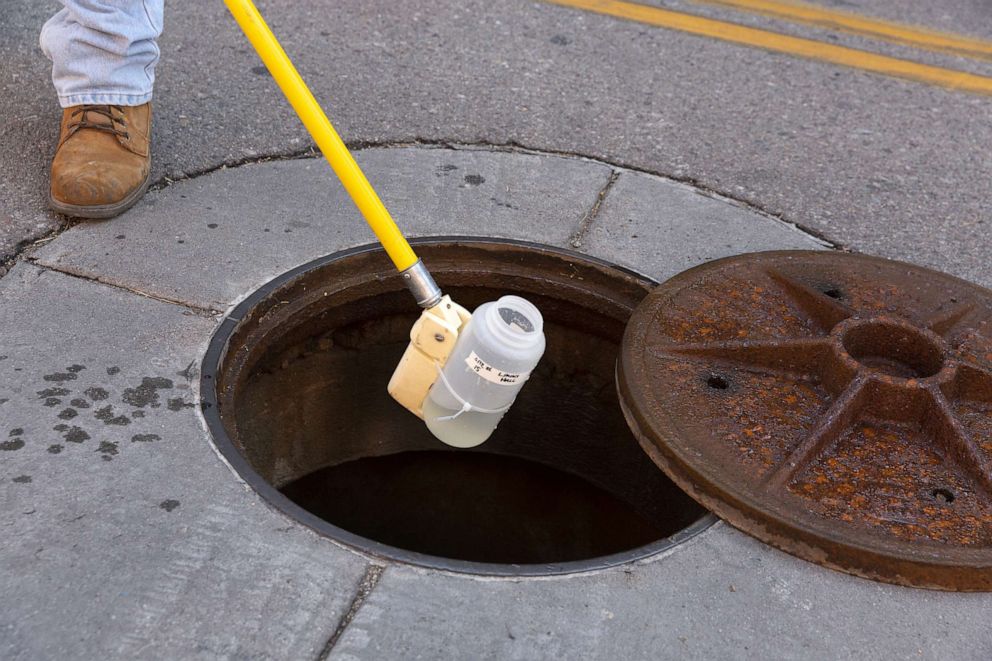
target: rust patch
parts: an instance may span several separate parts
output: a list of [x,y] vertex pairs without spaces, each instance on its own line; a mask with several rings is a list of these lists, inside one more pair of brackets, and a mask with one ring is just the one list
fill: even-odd
[[908,264],[842,253],[778,252],[739,256],[711,263],[680,274],[651,292],[630,320],[621,353],[618,384],[628,420],[653,459],[685,490],[744,531],[795,555],[854,574],[905,585],[956,590],[992,590],[992,292],[951,276]]

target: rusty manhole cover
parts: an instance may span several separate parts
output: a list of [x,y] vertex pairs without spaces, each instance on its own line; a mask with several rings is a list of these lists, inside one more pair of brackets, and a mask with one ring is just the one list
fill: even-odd
[[687,492],[737,527],[793,555],[855,574],[904,585],[959,590],[992,590],[992,292],[956,278],[912,265],[857,255],[811,252],[774,252],[728,258],[687,271],[658,287],[638,308],[627,327],[620,363],[620,389],[628,421],[653,459]]

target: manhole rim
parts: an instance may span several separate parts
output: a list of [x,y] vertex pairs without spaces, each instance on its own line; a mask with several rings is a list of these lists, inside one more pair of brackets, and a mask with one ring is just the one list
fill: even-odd
[[[677,438],[682,423],[668,411],[664,412],[665,427],[647,419],[630,404],[634,399],[623,373],[623,365],[628,355],[622,349],[618,364],[618,385],[621,405],[625,418],[644,450],[677,486],[712,513],[749,536],[798,558],[852,575],[909,587],[967,592],[990,591],[992,587],[971,587],[976,572],[992,586],[992,549],[950,548],[938,542],[921,542],[921,548],[942,550],[943,557],[916,555],[899,542],[878,538],[863,540],[846,537],[819,520],[798,522],[788,514],[788,500],[770,506],[751,497],[752,493],[735,491],[695,465],[681,447],[685,443]],[[876,264],[907,266],[938,275],[948,282],[972,289],[988,289],[959,277],[915,264],[871,255],[834,251],[802,250],[773,250],[732,255],[694,266],[659,284],[651,295],[675,296],[702,276],[745,258],[853,259]],[[906,575],[891,571],[874,572],[865,567],[865,555],[884,558],[884,566],[893,566],[893,560],[905,564]],[[932,577],[947,579],[939,583],[920,579],[921,570],[930,570]],[[628,323],[622,346],[629,346],[628,337],[637,331],[632,323]],[[816,549],[817,560],[813,560],[805,549]],[[797,538],[797,529],[807,534]]]
[[[227,313],[212,335],[200,363],[199,394],[200,402],[199,411],[209,435],[209,440],[228,464],[237,479],[241,480],[271,508],[310,529],[317,534],[360,555],[430,569],[470,575],[515,578],[533,578],[587,573],[647,560],[684,543],[713,526],[720,519],[709,511],[691,524],[669,536],[646,545],[617,553],[584,560],[555,563],[527,564],[505,564],[478,562],[442,557],[399,548],[348,531],[332,524],[296,504],[262,477],[246,459],[229,435],[220,416],[219,396],[216,390],[217,377],[228,350],[229,341],[248,312],[272,293],[313,270],[345,258],[375,252],[384,252],[379,243],[366,243],[322,256],[280,274],[251,292]],[[656,287],[659,282],[644,273],[594,256],[542,243],[508,238],[459,235],[436,235],[410,238],[411,245],[454,244],[487,245],[510,245],[583,261],[637,278]]]

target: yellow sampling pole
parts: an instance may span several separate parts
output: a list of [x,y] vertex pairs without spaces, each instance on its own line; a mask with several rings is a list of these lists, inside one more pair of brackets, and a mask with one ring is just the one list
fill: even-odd
[[402,274],[421,307],[429,308],[437,304],[442,295],[428,272],[414,252],[292,63],[251,0],[224,0],[226,5],[336,174],[396,267]]

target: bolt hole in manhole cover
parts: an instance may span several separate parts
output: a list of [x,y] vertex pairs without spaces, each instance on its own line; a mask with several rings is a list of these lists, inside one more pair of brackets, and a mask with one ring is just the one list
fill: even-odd
[[469,572],[524,575],[578,571],[630,561],[665,549],[711,524],[714,518],[672,483],[643,451],[625,421],[618,399],[614,370],[628,317],[655,285],[643,277],[599,261],[544,246],[492,240],[438,239],[414,243],[445,292],[470,309],[505,294],[518,294],[534,302],[543,312],[548,349],[538,368],[493,436],[476,450],[452,450],[435,439],[421,422],[389,398],[385,387],[408,342],[418,312],[385,255],[378,248],[362,248],[320,259],[275,279],[247,299],[223,322],[206,355],[203,372],[204,413],[218,446],[238,472],[273,505],[321,533],[372,554],[423,565]]
[[655,289],[632,314],[622,346],[618,377],[625,414],[648,453],[688,493],[734,525],[775,546],[806,559],[866,577],[913,586],[960,590],[992,590],[992,292],[950,276],[908,264],[849,254],[792,252],[745,255],[712,262],[680,274]]

